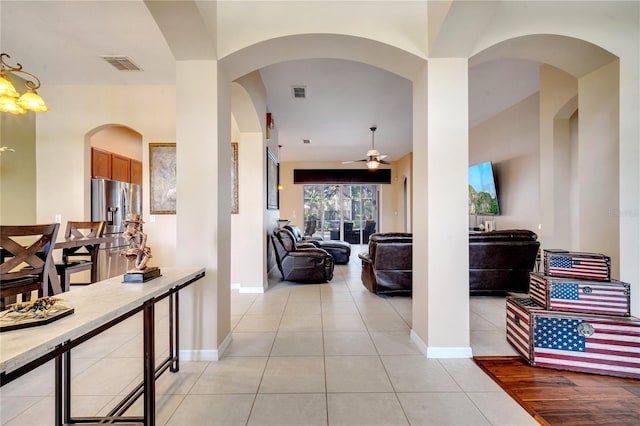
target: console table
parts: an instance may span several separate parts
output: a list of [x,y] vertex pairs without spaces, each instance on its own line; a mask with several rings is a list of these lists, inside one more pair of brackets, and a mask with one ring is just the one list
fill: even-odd
[[[178,371],[179,324],[178,295],[180,290],[205,276],[204,268],[179,269],[175,268],[162,268],[162,276],[142,284],[122,283],[122,275],[84,287],[78,287],[55,296],[63,300],[61,304],[74,308],[75,313],[45,325],[0,333],[0,387],[10,382],[51,360],[55,359],[55,424],[93,424],[105,422],[123,422],[155,425],[155,379],[168,369],[173,372]],[[136,387],[104,418],[71,418],[71,353],[71,349],[139,312],[143,312],[144,341],[143,356],[143,381]],[[154,304],[169,297],[169,356],[156,367],[154,343]],[[144,417],[122,417],[123,413],[142,395],[144,395]]]

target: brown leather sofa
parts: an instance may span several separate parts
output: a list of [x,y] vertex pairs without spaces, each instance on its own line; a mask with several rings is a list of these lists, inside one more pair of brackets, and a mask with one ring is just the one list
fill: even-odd
[[375,233],[370,236],[367,253],[360,253],[359,257],[362,261],[362,268],[361,277],[363,285],[370,291],[377,294],[411,294],[412,290],[412,233]]
[[303,244],[311,244],[326,251],[333,256],[335,264],[347,264],[350,258],[351,248],[350,244],[346,241],[334,240],[327,241],[323,240],[318,237],[307,238],[303,238],[302,234],[299,227],[294,225],[286,225],[284,228],[290,231],[293,235],[298,245]]
[[527,293],[529,289],[529,273],[533,270],[540,244],[535,233],[528,230],[520,230],[516,229],[485,232],[473,232],[469,234],[469,282],[471,294],[498,292],[512,292]]
[[334,259],[329,253],[322,249],[307,245],[297,246],[294,236],[289,230],[277,228],[273,233],[271,237],[275,252],[276,262],[284,280],[289,281],[314,283],[330,281],[333,277],[334,265]]

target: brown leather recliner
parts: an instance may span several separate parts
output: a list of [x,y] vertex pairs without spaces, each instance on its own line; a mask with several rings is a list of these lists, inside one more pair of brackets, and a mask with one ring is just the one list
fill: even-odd
[[535,233],[529,230],[515,230],[469,233],[469,286],[471,294],[485,292],[511,292],[528,293],[529,287],[530,273],[533,269],[540,244]]
[[322,249],[316,247],[308,248],[299,248],[292,233],[288,230],[279,228],[274,230],[273,234],[271,238],[274,246],[277,265],[282,275],[283,279],[288,281],[316,283],[329,281],[333,278],[334,264],[334,259],[329,253]]
[[377,294],[411,294],[412,290],[412,233],[376,233],[369,236],[368,253],[360,253],[359,257],[362,261],[362,270],[361,277],[363,285],[370,291]]

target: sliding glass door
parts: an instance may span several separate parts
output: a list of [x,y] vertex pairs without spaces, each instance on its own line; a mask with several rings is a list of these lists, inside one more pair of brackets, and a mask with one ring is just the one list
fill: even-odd
[[306,236],[318,236],[324,239],[343,240],[353,244],[366,244],[371,234],[377,231],[378,215],[378,198],[379,190],[378,185],[304,185],[303,194],[305,227],[304,232]]

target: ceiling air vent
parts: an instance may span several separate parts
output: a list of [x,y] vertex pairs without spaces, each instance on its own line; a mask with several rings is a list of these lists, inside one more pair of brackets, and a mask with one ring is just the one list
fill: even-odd
[[142,69],[131,61],[128,57],[124,56],[100,56],[102,58],[117,69],[121,71],[142,71]]
[[292,92],[293,98],[299,99],[303,99],[306,98],[306,86],[293,86],[292,88]]
[[309,139],[304,139],[301,141],[305,144],[310,144],[311,142],[311,140]]

